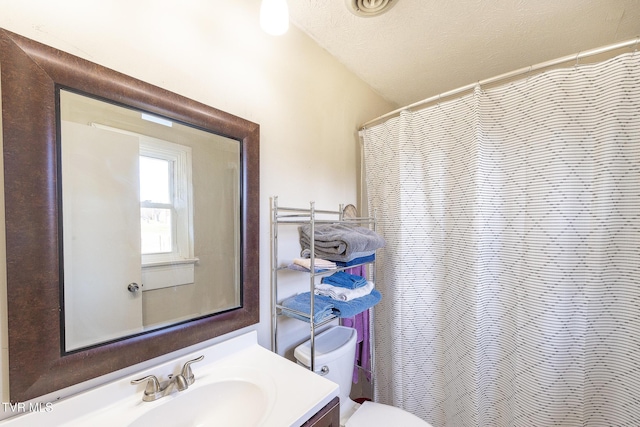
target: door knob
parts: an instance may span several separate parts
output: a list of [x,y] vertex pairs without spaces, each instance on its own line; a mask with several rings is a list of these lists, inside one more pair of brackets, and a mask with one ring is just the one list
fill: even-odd
[[139,289],[140,288],[138,284],[134,282],[135,283],[130,283],[128,286],[128,290],[133,293],[137,292]]

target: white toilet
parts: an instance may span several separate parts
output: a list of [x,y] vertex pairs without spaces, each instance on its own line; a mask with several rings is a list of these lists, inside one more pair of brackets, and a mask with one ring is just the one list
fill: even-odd
[[[340,388],[340,425],[346,427],[387,427],[391,426],[414,427],[432,427],[427,422],[401,409],[391,406],[367,401],[360,405],[350,399],[357,333],[355,329],[342,326],[335,326],[315,336],[315,372],[338,384]],[[307,367],[311,366],[310,340],[296,347],[294,354],[297,362]]]

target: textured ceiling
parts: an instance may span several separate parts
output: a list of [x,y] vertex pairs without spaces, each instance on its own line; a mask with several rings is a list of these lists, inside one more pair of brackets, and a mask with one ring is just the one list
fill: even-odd
[[344,0],[289,0],[291,21],[388,100],[400,107],[471,83],[542,62],[640,36],[640,0],[394,0],[398,4],[380,16],[363,18],[350,13]]

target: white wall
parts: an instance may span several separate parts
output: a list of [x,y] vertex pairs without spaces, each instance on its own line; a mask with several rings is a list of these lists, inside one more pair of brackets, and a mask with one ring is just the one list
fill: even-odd
[[[269,197],[277,194],[282,205],[306,205],[314,199],[318,208],[337,208],[339,203],[357,203],[359,168],[357,125],[397,107],[384,100],[293,25],[285,36],[273,37],[262,33],[258,26],[259,0],[192,0],[179,2],[162,0],[119,0],[99,1],[77,0],[36,0],[0,1],[0,27],[46,44],[260,124],[261,128],[261,322],[257,327],[260,344],[270,347],[270,258]],[[2,370],[3,401],[7,401],[6,306],[1,314]],[[7,294],[3,283],[0,297]],[[6,268],[2,262],[0,272]]]

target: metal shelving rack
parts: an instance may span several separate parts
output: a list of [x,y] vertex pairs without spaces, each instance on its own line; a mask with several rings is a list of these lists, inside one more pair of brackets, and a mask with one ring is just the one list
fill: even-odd
[[[310,348],[311,352],[310,365],[310,370],[315,371],[315,338],[316,330],[337,318],[332,316],[317,323],[313,322],[315,311],[315,297],[314,290],[317,278],[326,275],[363,265],[375,265],[373,262],[317,272],[313,267],[315,263],[315,256],[314,239],[311,239],[310,250],[310,263],[312,267],[308,273],[302,272],[300,274],[308,274],[311,303],[309,314],[290,309],[279,304],[278,299],[278,275],[280,271],[288,269],[288,267],[279,265],[278,248],[279,244],[278,237],[278,230],[280,226],[292,226],[310,225],[310,236],[315,235],[315,225],[320,224],[330,224],[339,222],[371,227],[375,232],[375,217],[344,218],[343,212],[344,206],[340,205],[337,211],[315,209],[315,202],[310,202],[309,209],[285,207],[278,206],[278,196],[271,198],[271,245],[271,279],[272,351],[278,353],[278,344],[277,333],[278,317],[284,313],[289,312],[308,320],[310,329]],[[370,330],[369,334],[372,348],[373,340],[373,310],[370,308]],[[371,372],[374,366],[374,352],[370,351]],[[375,268],[371,268],[369,273],[371,280],[375,281]],[[324,218],[319,219],[316,215],[320,215]]]

